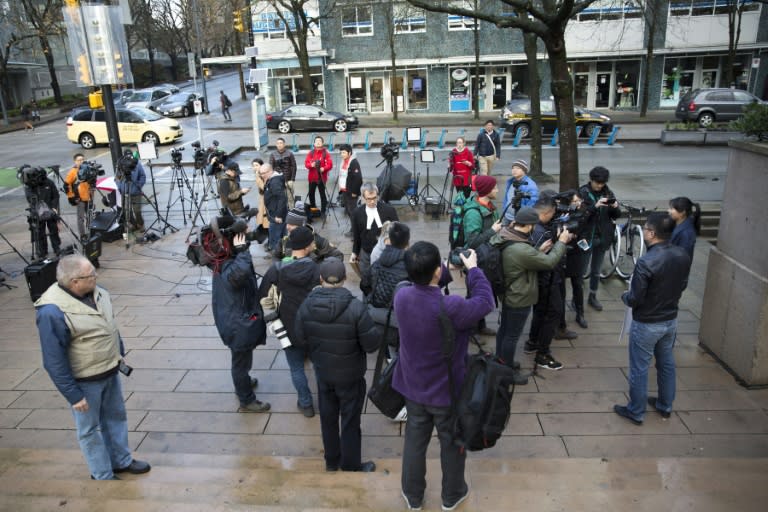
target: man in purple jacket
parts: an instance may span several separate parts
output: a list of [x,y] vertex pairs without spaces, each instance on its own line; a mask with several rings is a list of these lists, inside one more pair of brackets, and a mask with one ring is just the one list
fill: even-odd
[[451,397],[447,367],[442,355],[443,342],[438,318],[442,309],[451,320],[455,331],[455,350],[451,358],[455,393],[461,389],[466,371],[469,335],[478,322],[495,308],[491,285],[477,265],[477,257],[472,249],[468,257],[460,256],[467,270],[466,284],[470,299],[452,295],[444,297],[438,285],[444,270],[438,248],[432,243],[419,241],[404,253],[406,269],[413,286],[403,288],[395,294],[394,309],[400,330],[400,358],[395,370],[392,386],[406,398],[407,418],[402,464],[402,493],[409,509],[420,509],[423,504],[426,481],[426,453],[433,429],[437,429],[441,450],[442,484],[442,510],[453,510],[468,497],[469,489],[464,477],[466,453],[452,442]]

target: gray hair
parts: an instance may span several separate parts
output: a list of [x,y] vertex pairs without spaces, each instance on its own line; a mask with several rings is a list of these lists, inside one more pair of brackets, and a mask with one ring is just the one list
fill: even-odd
[[68,288],[74,279],[81,276],[82,273],[86,268],[89,269],[93,267],[92,263],[84,256],[79,254],[64,256],[59,260],[56,271],[56,279],[59,285]]
[[361,187],[361,195],[365,194],[367,191],[368,193],[372,192],[378,195],[379,191],[378,187],[373,183],[371,182],[365,182]]

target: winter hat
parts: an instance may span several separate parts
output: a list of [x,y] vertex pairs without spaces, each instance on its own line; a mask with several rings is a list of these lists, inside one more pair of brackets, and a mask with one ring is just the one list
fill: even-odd
[[486,196],[496,187],[497,183],[496,178],[490,176],[480,175],[475,178],[475,187],[479,197]]
[[314,240],[313,232],[308,228],[304,226],[299,226],[291,231],[288,237],[287,247],[293,250],[301,250],[307,248]]
[[511,167],[515,167],[516,166],[521,168],[527,175],[529,171],[529,167],[528,164],[525,160],[521,159],[520,159],[513,162]]
[[531,225],[539,223],[539,217],[536,211],[531,207],[523,207],[518,210],[515,214],[514,223],[522,225]]
[[321,277],[323,281],[329,284],[336,284],[340,283],[346,279],[346,272],[344,264],[341,260],[335,257],[328,257],[319,266],[320,277]]
[[306,217],[303,210],[295,209],[291,209],[288,213],[286,219],[286,224],[290,225],[299,226],[305,226],[306,222]]

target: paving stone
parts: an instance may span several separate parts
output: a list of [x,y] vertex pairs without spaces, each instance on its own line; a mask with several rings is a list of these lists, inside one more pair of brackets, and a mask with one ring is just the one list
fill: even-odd
[[[189,370],[175,391],[194,392],[234,392],[231,376],[229,370]],[[264,370],[255,370],[250,373],[259,379],[259,394],[283,393],[287,394],[296,393],[288,371]],[[315,394],[316,386],[314,375],[310,372],[306,372],[310,388]]]
[[[737,458],[768,457],[768,435],[723,434],[719,435],[648,435],[644,431],[640,434],[630,435],[574,436],[562,436],[570,457],[610,457],[615,458],[638,457],[716,457]],[[645,426],[638,428],[643,430]]]
[[[322,457],[322,442],[319,436],[307,435],[290,435],[277,436],[271,435],[221,434],[149,432],[141,443],[140,450],[144,452],[195,453],[251,455],[268,455],[314,457]],[[391,437],[395,444],[402,445],[402,439]]]
[[[38,450],[54,449],[75,450],[79,452],[79,448],[71,414],[69,420],[65,425],[60,425],[58,429],[45,430],[39,429],[0,429],[0,448],[26,448]],[[128,438],[132,450],[136,450],[147,433],[129,431]],[[67,426],[72,425],[72,430]]]
[[0,391],[0,408],[8,407],[24,393],[20,391]]
[[262,434],[270,418],[270,414],[205,412],[149,411],[136,430],[151,432],[219,433],[244,434]]
[[675,416],[665,420],[656,414],[646,414],[643,425],[637,426],[616,414],[612,410],[613,404],[606,404],[608,412],[600,413],[578,413],[538,414],[545,435],[591,435],[600,436],[620,434],[634,435],[639,434],[689,434],[688,428]]
[[177,318],[187,320],[193,318],[200,317],[205,309],[204,305],[200,304],[180,305],[173,304],[153,305],[140,304],[138,305],[126,305],[120,313],[135,316],[139,318],[147,319],[147,323],[153,323],[163,318]]
[[[63,429],[70,430],[74,430],[75,426],[71,408],[62,409],[36,409],[26,416],[27,417],[16,428],[23,429],[50,430],[58,430]],[[132,410],[134,411],[127,411],[127,422],[129,431],[133,431],[137,430],[137,426],[146,414],[146,411]]]
[[159,338],[156,344],[151,347],[154,350],[216,350],[222,348],[224,346],[220,338],[216,337],[217,338],[192,338],[188,339],[170,338]]
[[145,368],[202,369],[229,369],[231,365],[231,352],[223,346],[217,350],[172,351],[152,350],[132,350],[126,359],[133,368]]
[[729,389],[727,390],[685,390],[677,392],[674,400],[673,407],[676,411],[715,410],[745,410],[754,409],[755,405],[753,399],[752,392],[742,389]]
[[724,434],[728,433],[741,434],[768,434],[768,415],[764,411],[698,411],[690,412],[686,411],[678,412],[679,417],[693,434]]
[[513,413],[557,413],[580,412],[605,412],[608,404],[620,403],[627,400],[625,392],[592,392],[530,393],[520,394],[516,393],[511,403],[511,409]]
[[17,428],[20,423],[32,412],[28,409],[0,409],[0,429],[10,429]]
[[138,337],[130,338],[122,336],[124,345],[126,352],[133,350],[148,350],[154,348],[160,339],[161,338],[155,337]]
[[8,407],[12,408],[33,409],[41,408],[46,409],[51,409],[60,408],[69,410],[70,406],[66,399],[57,391],[25,391],[19,393],[20,396]]
[[126,408],[153,411],[178,411],[201,412],[235,412],[239,404],[234,392],[226,393],[208,393],[158,392],[137,391],[132,393],[126,401]]
[[536,386],[540,392],[565,392],[588,391],[625,391],[628,386],[626,378],[618,368],[595,368],[577,369],[566,368],[556,372],[548,372],[540,377],[534,377]]
[[171,391],[175,389],[186,373],[186,370],[181,370],[167,369],[159,370],[140,368],[135,370],[130,377],[121,377],[122,388],[125,393],[133,391]]
[[40,367],[42,362],[40,351],[5,351],[2,358],[0,358],[0,369],[34,369]]
[[209,338],[218,337],[218,332],[215,326],[176,326],[154,325],[147,325],[141,335],[148,336],[154,336],[166,338]]
[[[27,388],[19,387],[22,383],[30,379],[30,377],[39,373],[39,370],[27,369],[0,369],[0,390],[23,389]],[[45,376],[47,379],[47,374]]]

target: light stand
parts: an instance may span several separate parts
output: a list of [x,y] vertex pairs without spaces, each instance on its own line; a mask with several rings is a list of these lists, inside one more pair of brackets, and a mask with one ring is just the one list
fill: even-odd
[[337,215],[335,211],[335,207],[338,202],[338,196],[337,201],[333,201],[333,196],[337,189],[339,182],[339,175],[338,173],[333,186],[327,199],[327,209],[321,225],[323,229],[325,228],[328,216],[328,210],[330,210],[334,217],[336,221],[337,227],[340,227],[340,223]]
[[[409,144],[412,142],[416,143],[420,143],[422,135],[422,127],[407,127],[406,130],[406,140]],[[416,176],[416,150],[417,144],[414,144],[412,152],[413,162],[413,176]]]
[[[426,164],[426,182],[419,194],[419,196],[424,204],[425,212],[426,214],[428,209],[432,209],[431,214],[435,217],[442,212],[444,200],[444,191],[442,193],[433,186],[430,182],[430,168],[429,164],[435,162],[435,155],[434,150],[420,150],[420,156],[421,162]],[[428,203],[428,199],[434,198],[435,196],[439,198],[437,205]],[[434,192],[434,196],[430,196],[430,191]]]

